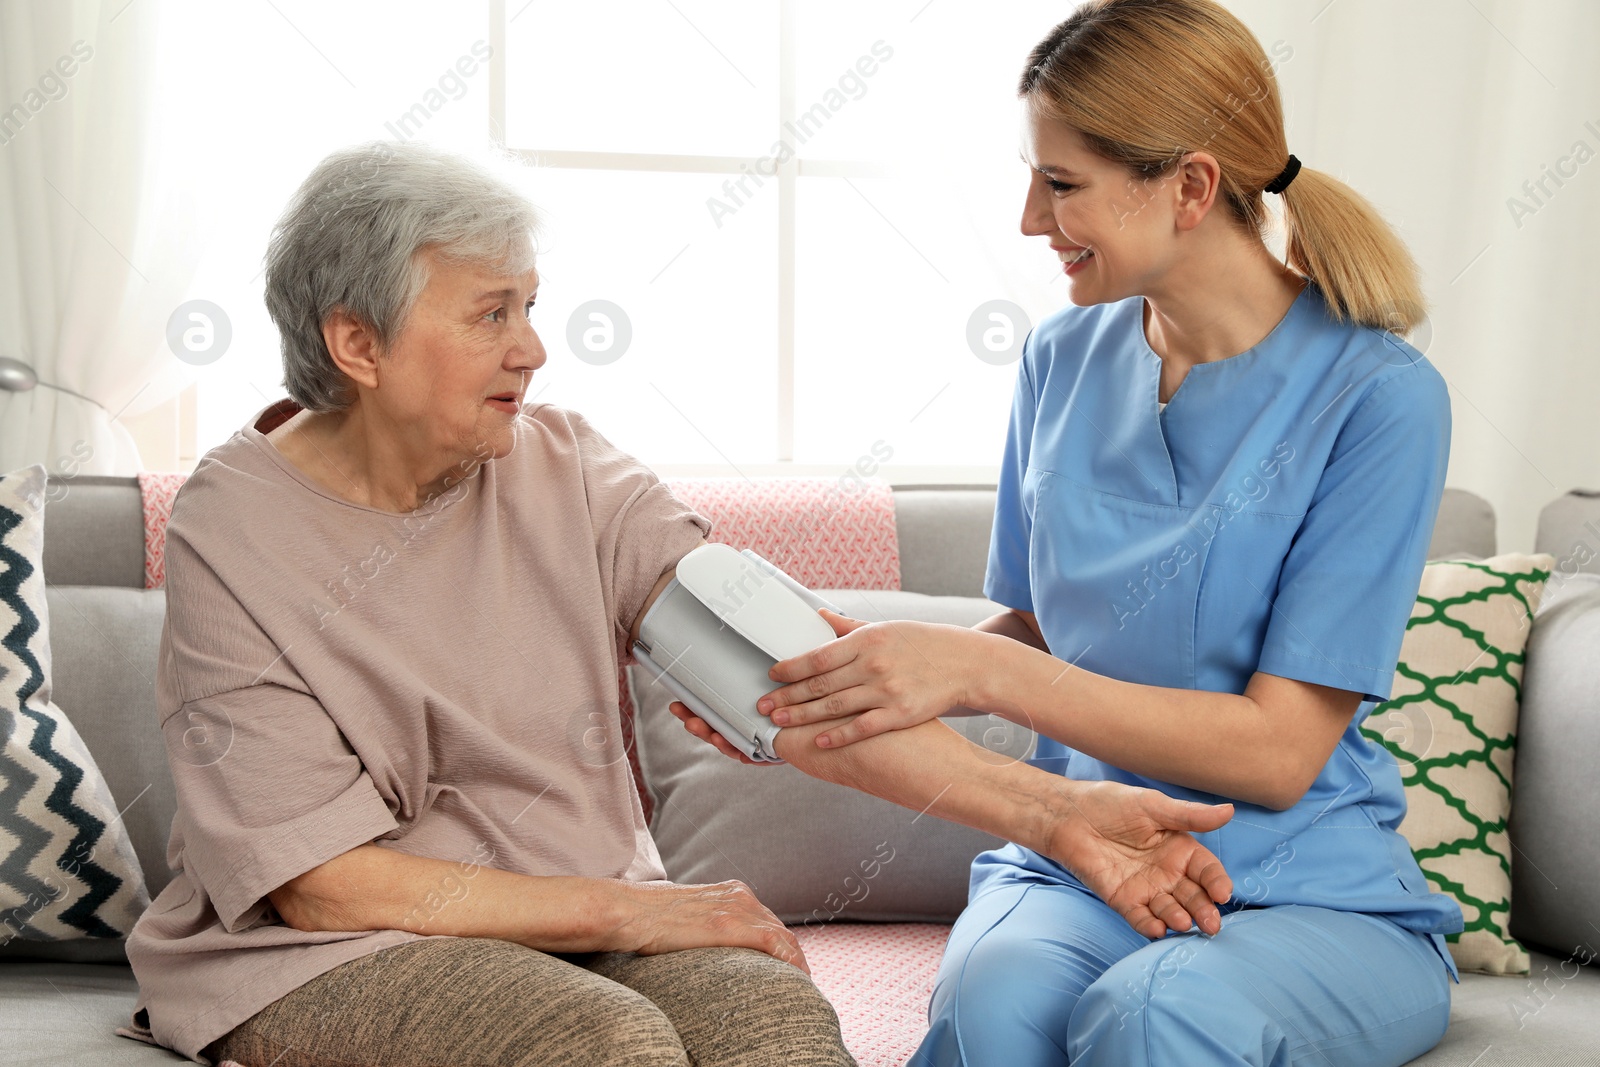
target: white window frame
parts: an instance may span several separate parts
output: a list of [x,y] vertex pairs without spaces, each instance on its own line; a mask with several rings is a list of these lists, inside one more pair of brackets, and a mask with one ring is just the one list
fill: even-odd
[[[739,469],[749,475],[839,476],[840,466],[794,463],[795,411],[796,202],[799,177],[883,177],[885,168],[867,162],[841,159],[801,159],[798,153],[776,164],[778,230],[777,241],[777,358],[775,427],[777,464],[741,464]],[[507,72],[507,0],[489,0],[489,138],[518,158],[542,167],[616,171],[739,174],[754,162],[750,157],[556,150],[512,147],[506,144]],[[800,0],[777,0],[779,11],[778,107],[774,127],[781,132],[797,120],[796,13]],[[884,480],[904,484],[995,485],[999,465],[950,465],[890,464],[880,468]],[[662,476],[707,477],[728,475],[725,466],[698,464],[652,464]]]

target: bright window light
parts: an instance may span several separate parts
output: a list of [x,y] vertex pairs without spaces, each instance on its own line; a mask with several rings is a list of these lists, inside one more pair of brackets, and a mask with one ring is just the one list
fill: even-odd
[[991,480],[997,467],[1016,369],[1003,347],[1067,300],[1054,256],[1017,232],[1027,174],[1017,155],[1020,114],[1013,89],[1028,49],[1071,8],[1059,0],[980,5],[973,0],[745,0],[611,0],[603,5],[521,0],[384,4],[382,20],[363,7],[280,0],[273,6],[166,0],[163,165],[187,167],[196,181],[195,209],[212,246],[191,295],[220,303],[233,318],[234,349],[198,371],[198,450],[216,446],[282,390],[276,335],[261,303],[260,265],[270,227],[297,184],[325,153],[355,140],[421,138],[472,152],[498,141],[528,162],[523,185],[546,219],[536,322],[551,358],[530,392],[584,413],[617,443],[668,474],[824,473],[888,445],[887,475],[898,480]]

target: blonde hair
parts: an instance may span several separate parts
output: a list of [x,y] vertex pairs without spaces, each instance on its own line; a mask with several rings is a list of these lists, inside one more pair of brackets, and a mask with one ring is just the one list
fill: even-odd
[[[1264,239],[1268,218],[1262,192],[1284,169],[1288,156],[1280,97],[1272,65],[1258,41],[1237,18],[1213,0],[1088,0],[1033,48],[1022,75],[1018,91],[1041,116],[1075,129],[1096,153],[1127,168],[1135,179],[1152,180],[1172,170],[1183,154],[1203,150],[1216,157],[1221,169],[1220,197],[1232,219]],[[1334,176],[1303,166],[1282,194],[1288,265],[1317,285],[1334,317],[1405,334],[1423,321],[1426,309],[1415,262],[1403,242],[1369,202]]]

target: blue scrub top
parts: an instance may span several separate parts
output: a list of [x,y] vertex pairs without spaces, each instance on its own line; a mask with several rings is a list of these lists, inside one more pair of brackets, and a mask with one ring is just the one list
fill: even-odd
[[[1308,283],[1267,338],[1241,355],[1192,367],[1164,411],[1157,408],[1161,362],[1143,333],[1143,297],[1057,312],[1039,325],[1024,345],[999,487],[984,593],[1003,605],[1035,614],[1053,656],[1107,677],[1155,686],[1241,693],[1255,671],[1358,692],[1364,700],[1307,796],[1286,812],[1240,802],[1230,823],[1198,838],[1219,857],[1235,883],[1233,906],[1293,903],[1384,915],[1407,929],[1430,935],[1455,975],[1442,935],[1463,929],[1462,913],[1452,898],[1432,892],[1398,827],[1406,810],[1400,775],[1393,758],[1358,731],[1375,703],[1388,698],[1407,620],[1412,612],[1444,483],[1451,423],[1447,384],[1422,354],[1389,332],[1334,320],[1319,290]],[[1209,804],[1230,799],[1127,772],[1041,736],[1032,764],[1080,780],[1114,780]],[[1014,844],[979,857],[972,870],[974,895],[990,878],[1066,874],[1061,865]]]

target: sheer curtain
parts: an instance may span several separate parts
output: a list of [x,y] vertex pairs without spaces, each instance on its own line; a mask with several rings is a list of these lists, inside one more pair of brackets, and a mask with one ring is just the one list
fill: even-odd
[[150,99],[156,76],[156,37],[160,6],[152,2],[75,0],[0,4],[0,354],[30,364],[41,384],[23,393],[0,390],[0,472],[40,462],[53,474],[130,474],[140,469],[138,451],[117,416],[138,413],[171,398],[187,384],[187,368],[165,344],[166,325],[188,282],[186,230],[178,217],[165,210],[155,176]]

